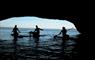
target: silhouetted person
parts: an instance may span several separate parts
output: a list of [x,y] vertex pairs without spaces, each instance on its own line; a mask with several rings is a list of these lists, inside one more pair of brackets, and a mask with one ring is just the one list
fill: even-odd
[[65,27],[62,27],[62,29],[60,33],[58,35],[62,34],[62,44],[64,47],[65,42],[69,37],[70,36],[65,33],[67,33],[67,29],[66,31]]
[[16,24],[12,31],[13,32],[14,40],[17,40],[18,36],[20,32],[18,28],[17,29],[17,25]]
[[13,33],[13,37],[14,37],[13,41],[14,47],[14,54],[13,52],[14,56],[13,54],[13,60],[18,60],[17,57],[17,39],[20,32],[18,28],[17,29],[17,25],[16,24],[12,31]]
[[39,29],[37,25],[36,24],[36,28],[33,34],[33,37],[37,39],[39,39],[40,34],[40,30],[44,30],[40,28]]
[[36,28],[34,32],[30,32],[33,33],[33,37],[35,40],[35,44],[36,42],[35,46],[35,50],[36,54],[35,52],[36,56],[36,59],[39,60],[39,53],[38,49],[39,43],[40,31],[40,30],[44,30],[40,28],[36,25]]
[[61,57],[59,58],[64,59],[65,59],[65,54],[64,56],[65,52],[64,51],[65,47],[66,39],[67,41],[69,37],[70,36],[65,33],[67,33],[67,29],[66,31],[65,27],[62,27],[62,29],[60,33],[58,35],[62,34],[62,48]]
[[62,26],[62,29],[60,33],[58,34],[59,36],[62,32],[62,37],[64,37],[66,35],[67,31],[64,26],[63,28]]

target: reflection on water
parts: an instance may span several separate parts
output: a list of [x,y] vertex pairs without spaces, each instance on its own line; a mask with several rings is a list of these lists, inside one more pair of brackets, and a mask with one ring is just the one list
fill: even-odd
[[[27,40],[27,42],[22,39],[21,41],[21,39],[19,40],[15,43],[14,44],[11,40],[8,44],[7,41],[0,41],[0,52],[1,50],[0,54],[2,54],[1,58],[3,59],[7,57],[9,60],[11,58],[16,58],[25,60],[30,59],[31,60],[32,59],[36,60],[34,59],[59,59],[61,55],[62,51],[62,47],[61,43],[62,45],[62,40],[60,39],[56,40],[50,39],[47,40],[42,42],[40,38],[40,41],[37,43],[35,43],[33,39],[32,37],[31,39]],[[72,40],[68,40],[67,42],[66,40],[66,46],[64,50],[66,52],[64,54],[70,58],[72,58],[72,55],[71,55],[73,52],[74,47],[77,43],[76,42]],[[73,53],[78,53],[76,52],[75,52]],[[10,56],[8,57],[6,56]]]

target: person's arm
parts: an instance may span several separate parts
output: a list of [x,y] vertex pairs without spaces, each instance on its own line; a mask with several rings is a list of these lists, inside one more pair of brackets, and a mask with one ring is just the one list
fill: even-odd
[[41,30],[42,30],[44,29],[38,28]]
[[12,31],[13,33],[13,30]]
[[38,30],[36,29],[33,31],[36,32]]
[[60,35],[62,31],[58,34],[59,35]]
[[13,33],[14,31],[14,27],[12,31]]
[[20,32],[20,30],[18,29],[19,34]]

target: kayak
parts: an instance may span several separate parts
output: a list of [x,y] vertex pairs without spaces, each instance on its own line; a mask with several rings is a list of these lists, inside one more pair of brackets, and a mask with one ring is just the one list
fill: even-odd
[[[17,37],[21,38],[26,37],[31,37],[28,35],[20,35]],[[40,35],[40,37],[43,37],[48,35]],[[11,34],[11,36],[14,36],[14,34]],[[30,36],[33,37],[33,35]]]

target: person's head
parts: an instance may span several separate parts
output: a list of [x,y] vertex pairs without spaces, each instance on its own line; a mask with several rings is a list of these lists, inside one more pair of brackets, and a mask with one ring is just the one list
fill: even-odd
[[15,25],[15,28],[17,28],[17,25]]
[[36,24],[36,28],[38,28],[38,26]]
[[65,27],[62,27],[62,29],[65,29]]

